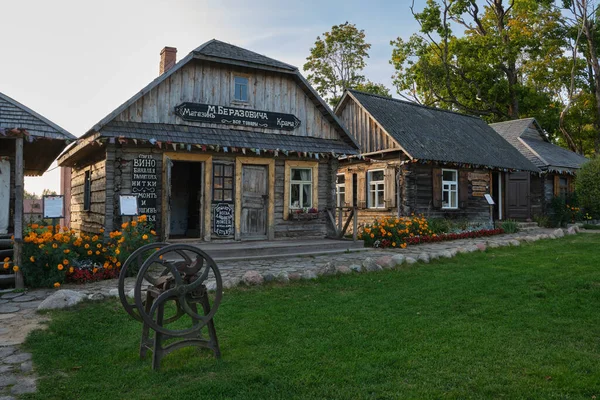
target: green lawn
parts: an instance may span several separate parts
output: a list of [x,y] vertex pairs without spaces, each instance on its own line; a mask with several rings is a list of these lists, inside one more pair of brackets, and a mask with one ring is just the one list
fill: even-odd
[[560,240],[470,254],[400,270],[329,278],[283,286],[227,291],[216,318],[223,359],[216,362],[208,352],[187,348],[164,358],[161,372],[151,371],[150,360],[142,361],[136,356],[141,325],[129,318],[116,301],[84,305],[73,311],[54,312],[49,330],[34,332],[26,342],[41,378],[35,399],[346,399],[449,398],[576,398],[589,399],[600,396],[600,235],[581,235]]

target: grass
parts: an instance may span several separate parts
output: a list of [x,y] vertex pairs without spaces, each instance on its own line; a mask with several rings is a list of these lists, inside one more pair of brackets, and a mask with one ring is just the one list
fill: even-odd
[[596,235],[580,235],[513,248],[490,250],[399,270],[329,278],[283,286],[227,291],[215,320],[224,358],[218,362],[206,351],[185,348],[166,357],[159,372],[151,371],[150,360],[140,361],[136,355],[141,325],[129,318],[116,301],[84,305],[72,311],[53,312],[49,330],[34,332],[26,341],[41,379],[33,399],[282,399],[513,398],[591,398],[600,396],[600,257]]

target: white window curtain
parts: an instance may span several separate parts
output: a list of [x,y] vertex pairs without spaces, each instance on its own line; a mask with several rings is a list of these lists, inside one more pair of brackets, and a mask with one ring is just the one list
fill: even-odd
[[458,170],[442,170],[442,208],[449,209],[454,209],[458,208]]
[[375,170],[371,171],[368,171],[368,208],[384,208],[385,204],[384,197],[385,189],[384,170]]
[[312,207],[312,169],[308,168],[291,168],[290,193],[290,208],[296,209]]

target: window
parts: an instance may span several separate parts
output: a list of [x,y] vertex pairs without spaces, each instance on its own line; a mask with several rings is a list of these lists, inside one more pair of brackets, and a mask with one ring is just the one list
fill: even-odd
[[384,197],[384,191],[385,187],[384,178],[384,170],[375,170],[371,171],[368,171],[368,208],[385,208]]
[[560,197],[564,199],[566,199],[569,194],[569,181],[567,177],[561,177],[563,176],[559,177],[559,183],[558,192]]
[[298,209],[301,208],[312,208],[312,168],[291,168],[290,173],[290,208]]
[[213,202],[233,202],[233,194],[234,168],[232,164],[213,163]]
[[248,102],[248,78],[236,76],[234,79],[234,101]]
[[458,170],[450,170],[442,169],[442,208],[449,209],[454,209],[458,208]]
[[338,174],[336,177],[336,201],[337,207],[344,207],[346,202],[345,199],[345,175],[343,174]]
[[91,172],[92,171],[88,170],[84,172],[84,189],[83,210],[86,211],[90,211],[91,209]]

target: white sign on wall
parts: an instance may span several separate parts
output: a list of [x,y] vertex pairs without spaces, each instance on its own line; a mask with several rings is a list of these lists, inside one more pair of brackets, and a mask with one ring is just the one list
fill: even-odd
[[43,196],[43,218],[64,218],[64,196],[60,195],[53,196]]
[[6,234],[8,230],[10,211],[9,209],[10,205],[10,163],[8,159],[4,159],[0,158],[0,234]]
[[121,216],[138,216],[138,200],[137,196],[133,195],[120,195],[120,212]]

